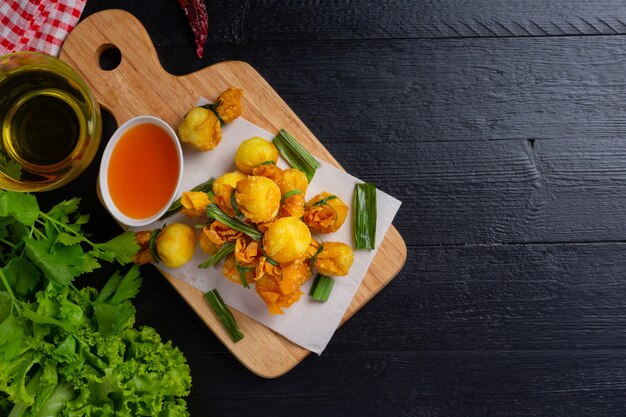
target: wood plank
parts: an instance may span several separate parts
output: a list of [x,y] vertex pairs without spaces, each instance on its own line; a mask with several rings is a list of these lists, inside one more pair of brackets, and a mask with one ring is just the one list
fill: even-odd
[[[381,2],[372,0],[348,1],[324,1],[306,2],[290,0],[267,2],[252,2],[244,0],[216,0],[207,4],[209,16],[209,42],[231,43],[238,44],[263,41],[286,40],[290,41],[376,39],[468,37],[528,37],[626,34],[626,5],[618,0],[589,1],[581,0],[564,1],[550,0],[505,1],[481,0],[468,1],[456,0],[432,1],[396,0]],[[136,3],[118,0],[102,4],[98,2],[88,2],[85,12],[86,16],[105,7],[116,7],[128,10],[149,26],[148,30],[156,45],[182,45],[191,52],[195,51],[191,31],[168,31],[162,29],[174,25],[183,27],[184,17],[174,4],[155,2],[155,7],[147,8]]]
[[610,139],[580,140],[574,139],[528,141],[440,142],[386,143],[382,153],[380,143],[362,142],[358,152],[351,151],[353,145],[344,143],[334,145],[345,166],[365,181],[374,181],[382,189],[405,202],[394,223],[410,245],[434,245],[555,242],[623,241],[626,234],[626,211],[623,206],[626,195],[626,141]]
[[346,353],[367,350],[369,346],[377,351],[444,351],[617,349],[626,350],[626,281],[624,277],[626,243],[596,244],[510,245],[468,245],[449,247],[409,247],[409,255],[405,269],[394,281],[335,336],[329,346],[329,351]]
[[[320,359],[309,358],[301,366],[303,372],[300,378],[289,376],[269,383],[234,369],[218,354],[205,356],[206,361],[214,364],[212,371],[194,376],[194,384],[204,387],[202,396],[192,392],[188,400],[191,409],[199,409],[212,415],[247,416],[257,413],[260,408],[277,409],[276,414],[307,416],[357,415],[362,416],[442,416],[451,417],[518,416],[522,417],[551,415],[605,417],[623,415],[626,411],[623,399],[626,392],[626,379],[623,369],[626,353],[622,350],[586,351],[493,351],[471,352],[358,352],[338,354],[323,354]],[[214,375],[229,375],[232,386],[245,387],[245,402],[236,389],[225,389],[223,382]]]
[[[60,57],[80,73],[102,107],[108,109],[118,123],[122,123],[134,116],[146,114],[157,116],[175,127],[200,96],[215,98],[230,86],[237,86],[245,91],[242,116],[261,127],[275,132],[284,127],[317,157],[341,168],[331,155],[259,74],[246,63],[235,61],[220,63],[184,76],[173,76],[160,67],[156,53],[147,33],[139,21],[130,14],[119,10],[109,10],[91,16],[75,28],[64,43]],[[308,354],[307,350],[294,344],[253,319],[233,311],[242,330],[248,337],[235,345],[203,298],[203,293],[195,287],[164,273],[169,281],[207,325],[239,360],[253,372],[266,377],[277,377],[290,370]],[[343,322],[350,317],[388,283],[399,272],[406,258],[406,248],[402,239],[392,226],[385,237],[351,304],[345,313]],[[111,47],[119,48],[122,58],[119,66],[107,71],[99,67],[100,53]]]
[[[442,141],[452,141],[567,138],[591,140],[626,137],[626,108],[624,104],[626,36],[605,37],[404,40],[349,42],[309,42],[306,48],[295,48],[284,42],[209,46],[206,57],[212,62],[236,59],[245,54],[247,61],[258,70],[311,129],[332,154],[336,154],[335,143]],[[180,59],[180,47],[159,47],[159,55],[163,66],[172,73],[181,74],[192,68],[202,69],[204,62],[199,60],[190,63]]]

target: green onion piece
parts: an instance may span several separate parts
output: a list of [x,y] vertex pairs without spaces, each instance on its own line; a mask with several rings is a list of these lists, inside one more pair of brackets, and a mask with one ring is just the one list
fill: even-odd
[[302,193],[301,190],[297,189],[294,189],[284,194],[281,199],[281,202],[285,201],[288,198],[294,195],[300,194]]
[[267,262],[274,266],[278,266],[279,265],[278,262],[277,262],[267,255],[263,249],[262,254],[262,256],[265,257]]
[[242,217],[242,214],[240,210],[236,201],[235,193],[234,190],[231,194],[230,199],[231,205],[236,216],[238,218]]
[[[181,210],[182,206],[181,199],[176,199],[160,219],[166,218],[172,215]],[[212,178],[207,181],[193,187],[190,191],[201,191],[207,193],[211,191],[212,193],[212,188],[215,178]]]
[[335,282],[332,278],[327,276],[318,274],[316,277],[314,282],[309,293],[314,300],[322,302],[326,302],[329,297]]
[[268,160],[263,162],[259,164],[258,165],[258,166],[265,165],[275,165],[275,162],[271,160]]
[[204,294],[204,296],[210,306],[215,313],[225,329],[227,331],[233,342],[237,342],[244,338],[244,334],[239,327],[232,313],[229,308],[224,302],[217,289],[214,289]]
[[330,200],[336,199],[338,197],[335,195],[331,195],[321,199],[313,204],[311,205],[314,206],[320,206],[326,204]]
[[156,263],[160,263],[160,258],[158,254],[156,240],[161,231],[166,227],[165,223],[161,228],[155,229],[151,231],[149,239],[149,249],[152,256],[154,262]]
[[225,124],[224,120],[222,119],[217,110],[217,109],[221,103],[217,101],[217,103],[210,104],[206,104],[200,107],[207,109],[213,112],[220,124],[220,126],[224,126]]
[[238,263],[236,259],[235,260],[235,265],[238,271],[238,273],[242,283],[243,288],[250,288],[250,287],[245,276],[245,274],[253,269],[252,267],[248,267],[242,266]]
[[316,260],[318,256],[323,250],[324,246],[323,243],[323,241],[317,249],[315,253],[312,257],[310,261],[310,267],[313,268]]
[[257,241],[261,239],[262,235],[257,229],[249,225],[238,219],[230,217],[223,212],[220,208],[213,204],[210,204],[207,208],[207,216],[216,220],[218,220],[227,226],[234,230],[240,231],[250,237],[254,240]]
[[214,254],[206,261],[198,265],[198,268],[206,269],[206,268],[214,266],[221,262],[225,257],[234,252],[235,248],[235,243],[229,242],[222,245],[215,254]]
[[284,159],[294,168],[298,169],[304,173],[310,183],[319,165],[317,161],[313,157],[294,137],[283,129],[281,129],[278,134],[272,141]]
[[376,227],[377,215],[376,192],[375,184],[370,183],[355,184],[353,211],[353,232],[356,249],[374,249],[376,240]]

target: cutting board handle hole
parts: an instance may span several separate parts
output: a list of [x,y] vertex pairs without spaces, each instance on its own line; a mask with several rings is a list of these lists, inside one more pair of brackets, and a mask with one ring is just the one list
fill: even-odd
[[111,44],[103,45],[99,48],[100,53],[99,58],[99,65],[102,70],[109,71],[113,70],[119,66],[121,62],[122,57],[121,52],[116,46]]

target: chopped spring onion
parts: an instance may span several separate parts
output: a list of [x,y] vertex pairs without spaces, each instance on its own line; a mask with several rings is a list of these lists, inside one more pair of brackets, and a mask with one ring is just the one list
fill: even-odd
[[154,229],[151,231],[149,239],[149,249],[154,262],[156,263],[160,263],[160,258],[158,254],[156,240],[160,233],[166,226],[165,224],[161,227],[163,228]]
[[317,161],[313,157],[294,137],[283,129],[281,129],[277,135],[272,141],[284,159],[293,167],[303,172],[310,183],[319,165]]
[[238,271],[239,276],[241,281],[244,288],[250,288],[250,287],[245,276],[245,274],[253,269],[253,267],[249,266],[248,267],[240,265],[235,258],[235,265]]
[[298,189],[294,189],[284,194],[281,199],[281,202],[283,202],[288,198],[294,195],[301,194],[302,192]]
[[336,199],[338,197],[335,195],[331,195],[321,199],[313,204],[311,205],[314,206],[320,206],[326,204],[330,200]]
[[207,216],[216,220],[218,220],[227,226],[234,230],[242,232],[256,241],[261,240],[262,234],[257,229],[249,225],[238,219],[230,217],[223,212],[220,208],[213,204],[209,204],[207,208]]
[[243,216],[236,201],[236,198],[234,190],[231,194],[230,199],[231,205],[235,214],[237,218],[241,218]]
[[265,257],[267,262],[274,266],[278,266],[279,265],[278,262],[277,262],[270,257],[263,251],[263,256]]
[[224,126],[225,124],[224,120],[221,117],[217,109],[220,105],[221,103],[219,102],[215,102],[217,103],[210,104],[206,104],[200,107],[207,109],[213,112],[220,124],[220,126]]
[[[212,178],[207,181],[200,184],[192,188],[190,191],[201,191],[207,193],[212,191],[212,187],[215,180],[216,179]],[[166,218],[172,215],[181,210],[182,206],[181,199],[175,200],[169,208],[161,218],[162,219]]]
[[361,183],[355,185],[353,212],[353,230],[355,245],[355,249],[375,249],[376,233],[377,206],[376,204],[376,188],[374,183]]
[[310,261],[310,265],[312,269],[313,268],[315,264],[315,262],[319,254],[323,251],[324,247],[323,242],[321,242],[315,253],[312,257]]
[[335,282],[332,278],[327,276],[318,274],[315,279],[309,293],[314,300],[322,302],[326,302],[329,297]]
[[225,303],[216,288],[210,291],[204,294],[204,296],[208,303],[215,313],[225,329],[227,331],[233,342],[237,342],[244,338],[244,335],[238,325],[232,313],[229,308]]
[[198,268],[206,269],[206,268],[214,266],[221,262],[225,257],[234,252],[235,248],[235,243],[227,242],[220,247],[216,253],[211,256],[208,260],[198,265]]
[[267,165],[275,165],[275,162],[271,160],[268,160],[263,162],[257,165],[260,165],[258,166]]

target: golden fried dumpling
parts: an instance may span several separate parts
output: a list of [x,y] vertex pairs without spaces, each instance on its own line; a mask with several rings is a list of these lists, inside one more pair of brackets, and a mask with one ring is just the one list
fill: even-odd
[[294,217],[285,217],[278,219],[270,225],[263,237],[263,247],[267,256],[280,264],[284,264],[294,261],[303,257],[309,247],[311,239],[311,234],[307,226],[300,220]]
[[217,111],[224,123],[230,123],[241,115],[242,111],[242,106],[241,101],[243,94],[243,90],[236,88],[230,87],[222,93],[218,98],[216,102],[217,104]]
[[303,293],[300,289],[285,295],[280,292],[280,284],[271,275],[265,275],[256,282],[255,289],[257,293],[267,305],[268,309],[271,314],[283,314],[283,308],[289,307],[300,299]]
[[298,291],[302,284],[304,284],[311,276],[311,267],[300,259],[281,266],[282,270],[282,276],[279,285],[279,292],[283,295],[287,295]]
[[271,162],[275,164],[278,159],[278,151],[274,145],[274,144],[260,137],[253,137],[242,142],[236,152],[234,160],[235,164],[239,170],[247,174],[252,174],[254,168],[259,165],[265,162]]
[[238,182],[235,193],[235,199],[238,207],[244,215],[254,223],[265,223],[275,218],[279,210],[281,197],[280,190],[276,183],[266,177],[256,176],[251,176]]
[[173,223],[168,225],[161,231],[156,239],[156,250],[159,257],[165,266],[172,268],[176,268],[186,263],[192,258],[195,251],[196,239],[196,234],[194,229],[188,225],[180,223]]
[[[223,275],[228,279],[233,282],[237,284],[242,285],[241,276],[235,262],[235,256],[231,254],[225,259],[222,270]],[[254,274],[254,270],[255,269],[251,268],[246,270],[241,270],[249,286],[253,281]]]
[[217,244],[212,241],[210,237],[211,229],[205,225],[201,230],[197,237],[199,246],[204,253],[208,255],[212,255],[216,253],[219,248]]
[[315,260],[315,267],[320,274],[331,276],[344,276],[348,274],[349,270],[353,263],[354,259],[354,253],[349,245],[341,242],[323,242],[323,250],[320,252]]
[[348,206],[338,197],[326,192],[322,192],[309,201],[306,205],[303,220],[313,233],[332,233],[338,230],[344,222],[348,213]]
[[208,196],[205,192],[197,191],[187,191],[181,196],[182,214],[188,217],[196,218],[197,217],[203,217],[206,213],[206,209],[210,202]]
[[233,188],[236,188],[238,182],[243,179],[247,178],[247,174],[240,171],[235,171],[233,172],[226,173],[216,179],[213,184],[212,187],[213,192],[217,195],[223,192],[224,186],[229,186]]
[[299,190],[303,196],[305,195],[308,187],[308,181],[306,175],[301,171],[297,169],[291,168],[283,171],[283,174],[281,178],[276,181],[283,195],[293,190]]
[[260,164],[253,168],[252,175],[259,176],[263,176],[268,178],[272,180],[278,184],[278,181],[282,178],[283,170],[273,163],[268,163],[266,164]]
[[221,141],[222,130],[219,120],[212,111],[202,107],[194,107],[186,114],[183,120],[178,127],[178,136],[181,142],[187,143],[194,148],[201,151],[207,151],[216,147]]
[[290,216],[300,218],[304,215],[305,199],[303,194],[294,194],[283,199],[279,213],[279,217],[286,217]]

